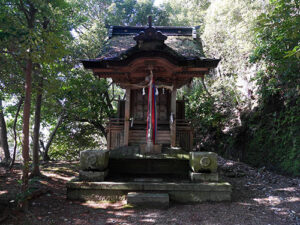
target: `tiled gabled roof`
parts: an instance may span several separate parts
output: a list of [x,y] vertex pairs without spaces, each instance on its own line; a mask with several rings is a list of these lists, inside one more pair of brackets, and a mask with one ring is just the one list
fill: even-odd
[[[167,38],[164,43],[169,47],[175,51],[179,55],[189,58],[204,58],[204,55],[201,42],[199,38],[196,38],[196,29],[192,27],[155,27],[155,29],[162,32]],[[109,34],[110,38],[106,42],[97,58],[97,59],[114,58],[121,57],[125,54],[127,50],[135,46],[136,42],[133,38],[141,32],[146,30],[147,27],[136,27],[116,26],[112,26],[109,30]]]

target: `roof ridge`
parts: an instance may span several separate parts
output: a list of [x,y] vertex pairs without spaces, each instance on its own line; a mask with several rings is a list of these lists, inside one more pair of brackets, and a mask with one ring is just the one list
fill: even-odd
[[[169,36],[191,36],[196,39],[197,33],[197,29],[199,29],[199,25],[198,27],[178,27],[174,26],[170,27],[164,26],[153,26],[153,28],[160,32],[164,35]],[[114,36],[119,36],[136,35],[143,31],[144,31],[149,27],[147,26],[110,26],[109,29],[109,38],[113,37]]]

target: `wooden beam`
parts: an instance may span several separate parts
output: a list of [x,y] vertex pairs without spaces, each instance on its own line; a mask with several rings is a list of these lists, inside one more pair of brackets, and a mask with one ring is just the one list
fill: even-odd
[[177,90],[178,89],[174,88],[171,93],[171,117],[174,117],[171,119],[170,117],[170,129],[171,143],[171,147],[175,147],[176,145],[176,98]]
[[131,90],[130,88],[126,88],[126,93],[125,110],[125,116],[124,120],[125,118],[124,125],[124,146],[128,146],[129,138],[129,130],[130,120],[129,122],[130,118],[130,98]]
[[202,71],[206,72],[210,69],[207,67],[184,67],[181,69],[183,73],[184,72],[186,71],[189,72],[197,72]]

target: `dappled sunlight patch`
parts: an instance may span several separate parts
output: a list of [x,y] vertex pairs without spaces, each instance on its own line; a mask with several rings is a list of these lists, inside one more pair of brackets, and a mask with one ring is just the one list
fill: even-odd
[[132,210],[128,211],[115,211],[113,212],[111,211],[114,215],[119,216],[130,216],[134,214],[134,211]]
[[253,200],[260,204],[267,206],[272,206],[277,205],[281,203],[282,203],[282,198],[277,196],[270,196],[266,198],[254,198]]
[[107,201],[88,201],[81,203],[81,205],[96,209],[109,209],[107,208],[114,209],[121,209],[126,205],[126,201],[124,200],[122,201],[115,202]]
[[122,209],[127,209],[134,208],[134,206],[130,204],[126,204],[122,206]]
[[289,197],[283,198],[285,197],[271,196],[270,196],[266,198],[254,198],[253,200],[260,204],[267,206],[275,206],[284,203],[288,203],[299,202],[300,205],[300,197]]
[[253,204],[245,202],[238,202],[239,205],[246,206],[252,206]]
[[159,213],[155,212],[151,212],[153,213],[148,213],[144,215],[144,217],[149,218],[158,218],[159,217]]
[[129,224],[127,223],[128,221],[127,220],[119,218],[109,218],[106,220],[106,224]]
[[234,164],[235,163],[229,161],[224,164],[226,166],[233,166]]
[[284,188],[280,188],[274,190],[276,191],[289,192],[294,192],[298,191],[296,187],[288,187]]
[[45,180],[40,180],[39,182],[44,185],[49,185],[49,182]]
[[270,209],[276,214],[278,215],[285,216],[289,215],[289,209],[287,208],[271,207]]
[[8,190],[3,190],[1,191],[0,189],[0,195],[7,194],[8,194]]
[[[69,177],[78,175],[78,174],[74,168],[69,168],[64,166],[61,166],[57,167],[47,167],[43,169],[44,172],[50,174],[56,174],[58,176],[65,177]],[[67,179],[62,179],[65,180]]]
[[300,205],[300,197],[287,197],[285,200],[285,202],[299,202]]
[[295,203],[299,202],[300,204],[300,198],[298,197],[289,197],[283,198],[285,197],[272,196],[270,196],[266,198],[254,198],[253,200],[257,202],[259,204],[265,206],[267,206],[269,210],[270,210],[275,214],[280,216],[284,216],[296,219],[296,212],[289,207],[290,205],[291,207],[291,203]]
[[[107,219],[106,223],[119,223],[130,224],[132,223],[132,219],[140,224],[150,224],[157,223],[161,217],[160,213],[157,210],[153,209],[143,209],[143,211],[140,211],[141,209],[138,210],[136,209],[132,210],[124,210],[116,211],[110,210],[105,213],[110,214],[112,215]],[[168,220],[168,222],[176,223],[177,219],[173,218]]]
[[73,177],[67,176],[63,176],[59,174],[55,173],[48,172],[44,172],[43,174],[48,177],[50,177],[55,181],[59,180],[58,179],[66,181],[70,181]]
[[155,219],[151,218],[147,218],[145,219],[141,219],[140,222],[147,223],[154,223],[157,221]]

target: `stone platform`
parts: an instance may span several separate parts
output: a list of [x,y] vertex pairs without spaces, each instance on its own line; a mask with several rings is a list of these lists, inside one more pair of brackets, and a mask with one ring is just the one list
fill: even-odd
[[67,198],[73,200],[106,200],[110,201],[125,200],[128,193],[131,192],[143,192],[166,193],[168,194],[171,201],[183,203],[198,203],[208,201],[230,201],[231,199],[232,186],[227,182],[219,183],[210,182],[204,183],[193,183],[187,180],[183,181],[169,182],[134,182],[130,181],[126,182],[109,181],[101,182],[83,182],[74,180],[67,183]]
[[[213,170],[209,167],[205,167],[205,161],[202,165],[200,160],[212,161],[208,157],[210,153],[200,153],[200,159],[195,161],[200,163],[202,167],[198,170],[191,171],[191,168],[197,167],[190,167],[190,154],[194,154],[196,160],[197,153],[188,153],[179,148],[165,148],[158,154],[146,154],[141,152],[139,146],[129,146],[109,151],[109,158],[107,158],[107,170],[102,171],[103,177],[98,176],[94,177],[88,176],[88,179],[83,179],[83,172],[94,175],[94,171],[81,172],[79,179],[74,179],[67,183],[67,198],[73,200],[90,200],[97,201],[105,200],[112,201],[125,200],[141,202],[145,202],[151,205],[156,204],[155,199],[151,200],[151,196],[157,196],[158,203],[162,198],[166,202],[171,201],[182,203],[198,203],[208,201],[231,201],[232,186],[228,183],[224,182],[218,182],[218,175],[214,166]],[[93,160],[86,160],[90,163]],[[108,175],[104,172],[108,170]],[[168,196],[168,201],[165,196]]]
[[109,162],[109,168],[110,174],[139,175],[143,174],[152,175],[169,175],[188,176],[187,171],[189,171],[189,154],[180,148],[163,148],[161,153],[157,154],[148,154],[144,153],[140,150],[139,146],[129,146],[123,147],[110,151]]

